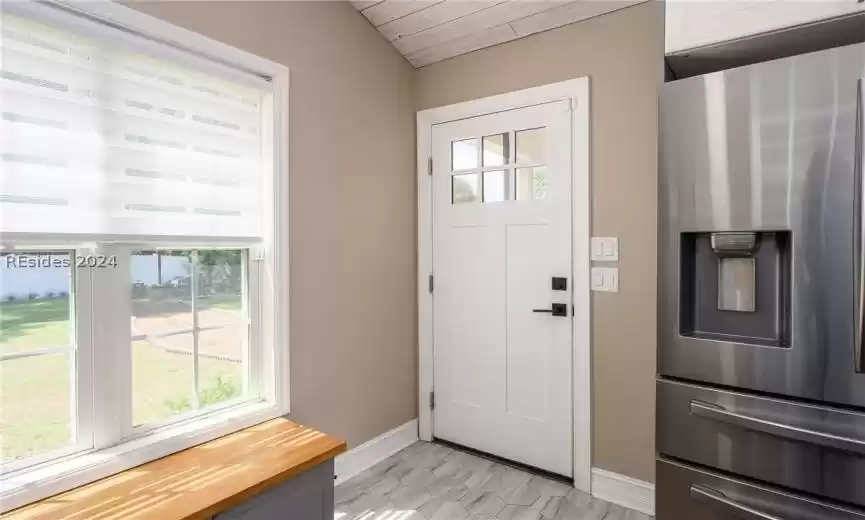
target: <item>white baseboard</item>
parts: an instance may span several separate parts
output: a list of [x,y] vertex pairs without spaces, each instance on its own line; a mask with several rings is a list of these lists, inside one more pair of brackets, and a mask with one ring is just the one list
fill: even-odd
[[621,506],[638,511],[654,517],[655,503],[654,495],[655,486],[650,483],[598,468],[592,468],[592,495],[596,497]]
[[337,485],[355,476],[385,459],[418,441],[418,420],[414,419],[338,456],[335,462],[335,472]]

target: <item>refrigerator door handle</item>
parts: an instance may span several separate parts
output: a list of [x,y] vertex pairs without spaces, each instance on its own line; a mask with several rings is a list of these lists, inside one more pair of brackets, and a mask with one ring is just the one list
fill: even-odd
[[857,373],[865,373],[865,235],[865,225],[863,225],[863,206],[865,206],[865,194],[863,194],[863,163],[865,163],[865,79],[859,79],[857,86],[856,152],[855,161],[854,185],[855,215],[854,219],[855,229],[854,241],[856,256],[855,262],[856,270],[855,276],[857,280],[855,339],[855,369]]
[[759,418],[753,417],[728,410],[722,406],[693,399],[690,403],[690,414],[698,416],[750,430],[788,439],[856,453],[865,454],[865,441],[807,429]]
[[722,505],[731,510],[735,513],[737,517],[756,520],[785,520],[780,517],[768,514],[742,504],[728,498],[721,492],[706,486],[695,484],[690,485],[690,495],[694,500]]

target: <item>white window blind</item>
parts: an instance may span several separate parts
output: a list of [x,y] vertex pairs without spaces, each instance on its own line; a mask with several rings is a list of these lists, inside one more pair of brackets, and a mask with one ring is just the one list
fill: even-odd
[[0,233],[35,233],[134,236],[261,237],[262,173],[264,105],[268,92],[201,72],[20,17],[3,15],[0,67]]

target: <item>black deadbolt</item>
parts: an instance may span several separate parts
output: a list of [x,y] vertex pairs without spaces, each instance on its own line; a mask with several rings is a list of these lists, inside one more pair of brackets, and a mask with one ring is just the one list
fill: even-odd
[[567,291],[567,278],[563,277],[552,277],[552,291]]

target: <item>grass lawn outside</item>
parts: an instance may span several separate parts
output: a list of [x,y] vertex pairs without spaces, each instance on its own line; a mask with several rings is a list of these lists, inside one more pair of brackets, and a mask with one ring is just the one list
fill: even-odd
[[5,462],[31,455],[39,454],[64,447],[71,441],[70,423],[71,405],[70,397],[69,354],[22,358],[0,362],[0,461]]
[[37,349],[70,345],[70,303],[68,297],[39,300],[18,300],[0,303],[0,354],[19,352]]
[[216,295],[212,295],[202,299],[204,302],[206,307],[211,308],[215,308],[228,311],[240,312],[242,309],[242,298],[240,295],[228,294],[218,294]]
[[[61,354],[13,359],[0,362],[0,461],[4,462],[61,448],[73,439],[70,424],[71,404],[70,375],[72,352],[71,348]],[[133,424],[157,422],[191,409],[193,378],[192,355],[168,352],[145,341],[132,342],[132,378]],[[20,352],[43,348],[70,345],[69,298],[56,298],[48,300],[25,300],[0,303],[0,353]],[[200,375],[200,393],[203,404],[211,404],[238,396],[242,392],[243,378],[241,362],[203,357],[199,359]],[[240,297],[227,295],[208,298],[205,305],[230,311],[240,311]]]

